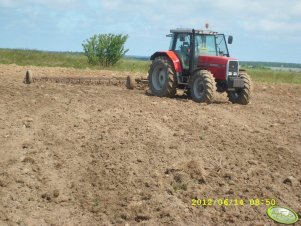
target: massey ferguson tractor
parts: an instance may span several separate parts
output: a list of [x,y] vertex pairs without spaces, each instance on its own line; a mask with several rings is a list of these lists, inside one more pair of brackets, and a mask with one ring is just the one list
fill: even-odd
[[[251,92],[251,81],[246,71],[239,69],[239,60],[230,57],[226,41],[225,35],[215,32],[207,30],[183,29],[175,29],[170,31],[171,42],[169,51],[163,51],[154,53],[151,57],[152,63],[149,70],[148,79],[148,84],[152,94],[161,97],[171,97],[175,95],[178,89],[183,89],[186,94],[191,96],[194,101],[198,102],[213,103],[214,92],[227,92],[229,100],[233,103],[241,104],[245,105],[249,103]],[[229,35],[227,43],[232,45],[233,37]]]

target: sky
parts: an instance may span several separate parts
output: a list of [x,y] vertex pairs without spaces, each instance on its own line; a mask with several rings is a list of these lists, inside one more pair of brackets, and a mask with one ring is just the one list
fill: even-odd
[[209,29],[235,37],[233,43],[229,48],[231,56],[240,60],[278,62],[301,63],[301,0],[226,0],[217,0],[211,1],[199,0],[87,0],[0,0],[0,48],[16,48],[55,51],[83,51],[82,44],[85,40],[95,34],[111,33],[116,34],[128,34],[129,38],[125,47],[129,49],[128,55],[143,56],[148,56],[159,50],[168,50],[170,39],[165,36],[174,28],[187,28],[204,29],[205,23],[209,23]]

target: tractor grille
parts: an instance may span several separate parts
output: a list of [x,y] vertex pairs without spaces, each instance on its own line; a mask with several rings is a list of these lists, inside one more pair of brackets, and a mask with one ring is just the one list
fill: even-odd
[[229,61],[228,66],[228,76],[233,77],[238,77],[239,73],[239,65],[238,61]]

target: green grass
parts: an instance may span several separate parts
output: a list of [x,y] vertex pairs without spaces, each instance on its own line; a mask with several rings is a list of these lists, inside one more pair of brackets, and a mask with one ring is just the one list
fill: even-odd
[[22,50],[4,49],[0,49],[0,64],[15,64],[23,66],[27,65],[40,66],[66,67],[83,68],[89,67],[86,58],[83,54],[73,53],[64,53],[48,52],[32,50]]
[[146,61],[130,59],[121,59],[117,64],[110,68],[107,69],[121,71],[138,72],[147,73],[149,69],[150,63],[150,61]]
[[122,71],[137,72],[147,72],[150,63],[149,61],[145,61],[129,59],[124,59],[120,60],[117,64],[111,67],[92,66],[88,64],[86,56],[82,53],[62,52],[51,52],[32,50],[24,50],[16,49],[18,50],[10,49],[0,49],[0,64],[14,64],[22,66],[29,65],[37,66],[60,67],[65,67],[81,69],[89,68],[92,69],[102,69]]
[[299,72],[294,72],[276,71],[268,69],[250,69],[246,71],[251,77],[253,81],[269,83],[286,83],[301,84],[301,73]]
[[[149,69],[150,61],[146,61],[126,58],[121,60],[115,65],[111,67],[92,66],[88,64],[87,59],[82,53],[62,52],[51,52],[32,50],[24,50],[4,49],[0,49],[0,64],[14,64],[23,66],[28,65],[38,66],[59,67],[68,67],[82,69],[88,68],[93,69],[102,69],[133,72],[147,73],[148,69]],[[301,72],[294,72],[274,71],[269,69],[259,68],[247,69],[253,81],[271,83],[290,83],[301,84]]]

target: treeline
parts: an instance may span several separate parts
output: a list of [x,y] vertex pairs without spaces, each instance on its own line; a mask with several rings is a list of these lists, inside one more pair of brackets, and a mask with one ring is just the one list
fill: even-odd
[[123,58],[128,59],[136,60],[145,61],[149,61],[150,59],[150,55],[149,57],[143,56],[139,56],[127,55]]
[[276,67],[293,68],[301,68],[301,64],[294,63],[290,63],[274,62],[261,62],[245,61],[241,61],[240,64],[244,66],[248,66],[256,68],[261,68],[272,67]]
[[[267,62],[249,61],[240,61],[240,64],[243,66],[254,68],[263,68],[261,69],[272,67],[276,67],[293,68],[301,68],[301,64],[295,63],[291,63],[273,62]],[[150,60],[150,57],[142,56],[125,56],[125,58],[130,59],[137,60],[146,61]]]

